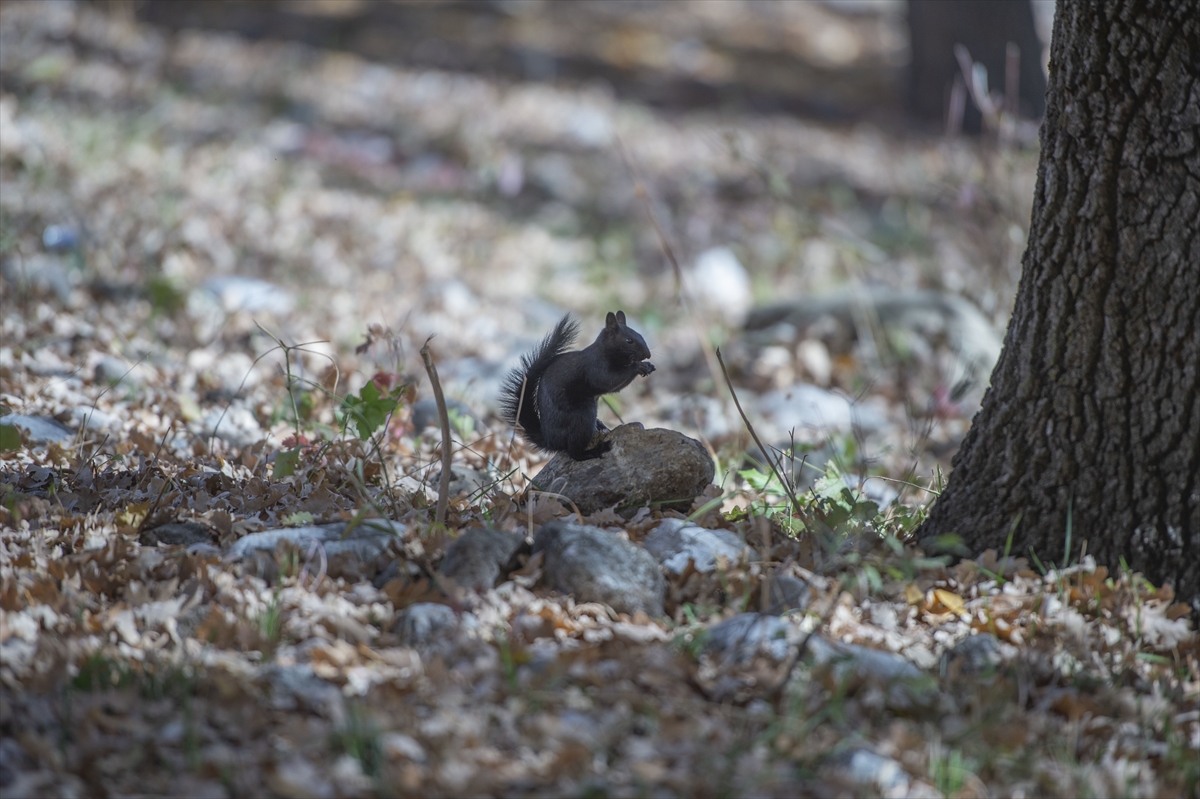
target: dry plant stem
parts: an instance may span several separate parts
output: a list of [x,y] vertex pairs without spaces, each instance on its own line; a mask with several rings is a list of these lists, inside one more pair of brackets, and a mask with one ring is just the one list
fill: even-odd
[[[576,503],[567,496],[554,492],[531,489],[528,493],[532,496],[546,496],[558,499],[565,502],[571,506],[581,524],[584,517]],[[532,536],[532,520],[533,504],[529,503],[529,510],[530,521],[529,523],[530,533]]]
[[435,521],[438,525],[444,525],[447,511],[452,459],[450,428],[447,406],[429,347],[429,339],[427,339],[420,351],[431,383],[440,423],[442,443],[442,466],[438,505],[436,510]]
[[[299,435],[298,418],[296,411],[290,372],[290,351],[294,349],[306,352],[312,351],[304,349],[311,344],[322,343],[329,343],[325,340],[319,340],[291,346],[284,344],[281,339],[266,329],[256,320],[255,324],[262,333],[275,342],[278,347],[285,352],[285,369],[287,373],[289,386],[288,391],[292,399],[297,438]],[[235,397],[240,395],[251,372],[258,362],[275,350],[271,348],[254,359],[235,392]],[[218,430],[234,400],[230,399],[225,405],[209,438],[209,447],[212,448],[212,442],[216,440]],[[335,391],[340,375],[335,360],[330,356],[324,353],[315,353],[326,358],[334,365],[336,376],[335,381]]]
[[[522,381],[518,397],[518,403],[515,418],[519,420],[522,412],[526,389],[528,381],[528,374],[522,375]],[[509,455],[512,456],[512,449],[515,443],[516,433],[515,425],[509,440]]]
[[143,466],[142,472],[135,485],[139,489],[142,487],[149,474],[151,468],[158,465],[159,456],[163,447],[174,426],[173,420],[167,431],[164,432],[162,440],[156,448],[151,460]]
[[771,580],[769,565],[771,554],[771,522],[766,516],[759,516],[756,520],[762,539],[762,561],[763,575],[762,590],[760,596],[760,612],[766,615],[770,606]]
[[[305,562],[298,579],[299,586],[310,591],[315,591],[325,576],[327,572],[328,561],[324,546],[318,541],[314,540],[309,549]],[[310,586],[306,584],[309,566],[312,565],[313,559],[316,554],[320,554],[320,570]]]
[[758,437],[753,427],[741,406],[720,353],[720,348],[715,348],[714,353],[720,367],[722,376],[729,390],[739,414],[752,438],[756,444],[763,453],[772,472],[787,494],[792,504],[793,510],[798,516],[801,512],[800,504],[789,482],[784,481],[779,469],[771,458],[769,452]]
[[[139,535],[143,530],[145,526],[156,512],[160,502],[165,493],[168,486],[175,484],[175,479],[164,474],[164,481],[162,486],[150,508],[137,527],[137,531]],[[156,451],[151,466],[157,465],[159,456],[167,438],[173,430],[174,422],[172,422],[167,431],[164,433],[162,441]],[[141,479],[137,482],[141,485]]]
[[[362,470],[360,461],[357,470],[348,470],[347,476],[358,491],[365,505],[359,508],[354,515],[342,535],[343,540],[347,537],[353,529],[363,518],[368,507],[376,512],[380,518],[389,518],[384,508],[371,496],[361,472]],[[392,519],[398,519],[401,514],[390,489],[385,493],[392,502]],[[390,484],[384,466],[385,484]],[[380,459],[382,464],[382,455]]]

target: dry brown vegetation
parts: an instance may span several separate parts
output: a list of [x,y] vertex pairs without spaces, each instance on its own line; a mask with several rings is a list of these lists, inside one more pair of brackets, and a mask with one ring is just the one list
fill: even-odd
[[[1094,566],[1079,529],[1066,553],[989,553],[951,565],[918,550],[909,538],[973,409],[945,397],[957,375],[944,343],[880,337],[869,356],[860,343],[824,338],[830,385],[877,409],[886,422],[865,436],[838,432],[800,441],[838,450],[825,478],[791,507],[780,486],[742,459],[749,441],[703,356],[698,330],[720,342],[754,421],[754,396],[812,376],[811,346],[748,345],[713,312],[682,304],[638,186],[685,262],[714,245],[734,245],[761,302],[848,284],[952,290],[970,298],[1002,327],[1015,284],[1037,154],[990,143],[952,142],[778,117],[656,112],[596,86],[573,88],[380,66],[353,56],[200,32],[166,34],[85,5],[8,3],[0,7],[0,259],[3,263],[0,407],[63,429],[0,437],[0,789],[7,795],[833,795],[1196,795],[1200,771],[1200,645],[1170,588]],[[571,509],[544,497],[531,506],[520,493],[541,461],[488,412],[497,375],[565,307],[590,319],[614,306],[640,313],[661,371],[622,396],[621,415],[703,437],[717,458],[719,483],[692,508],[698,525],[732,531],[748,545],[738,560],[668,578],[666,617],[627,616],[544,589],[536,558],[480,597],[441,583],[436,567],[449,541],[473,524],[530,532]],[[380,517],[405,525],[381,556],[367,561],[282,546],[269,557],[229,560],[228,547],[256,530]],[[448,391],[479,418],[454,414],[454,462],[484,476],[483,489],[452,498],[445,528],[432,523],[441,440],[413,424],[426,389],[418,349],[429,337]],[[707,645],[717,623],[769,601],[768,575],[803,578],[812,592],[806,607],[785,615],[779,644],[724,658]],[[921,674],[898,681],[819,657],[810,635],[901,657]],[[419,602],[444,603],[473,625],[416,646],[396,621]],[[605,509],[584,520],[639,543],[664,515],[645,508],[632,515]],[[899,502],[881,509],[855,488],[863,473],[901,481]],[[181,521],[201,543],[160,544],[165,524]],[[78,246],[53,246],[52,224],[77,237]],[[267,283],[212,283],[236,275]]]

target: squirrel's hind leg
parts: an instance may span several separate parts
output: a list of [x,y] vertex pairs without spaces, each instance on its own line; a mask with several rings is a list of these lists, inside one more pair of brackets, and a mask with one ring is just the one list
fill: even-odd
[[[598,458],[613,447],[611,441],[600,438],[600,434],[608,430],[597,418],[594,428],[580,428],[572,431],[568,441],[568,452],[573,460],[580,461]],[[597,441],[596,446],[591,446],[593,439]]]
[[607,440],[602,440],[595,446],[581,451],[577,453],[573,451],[569,453],[573,460],[582,461],[598,458],[608,451],[612,449],[612,442]]

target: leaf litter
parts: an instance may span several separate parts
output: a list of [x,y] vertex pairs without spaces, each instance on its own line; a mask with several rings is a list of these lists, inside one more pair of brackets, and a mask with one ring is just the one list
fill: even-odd
[[[484,403],[488,363],[503,363],[523,346],[503,320],[532,296],[579,298],[597,284],[587,273],[605,247],[633,260],[648,247],[642,221],[598,244],[565,198],[596,213],[633,196],[604,125],[617,129],[649,182],[669,205],[693,192],[695,220],[736,216],[748,242],[783,262],[802,251],[871,269],[872,247],[853,226],[863,210],[844,206],[790,231],[769,202],[751,199],[730,210],[712,188],[752,183],[762,163],[802,187],[805,173],[827,172],[862,194],[899,195],[936,210],[945,198],[935,179],[988,156],[779,119],[748,119],[732,132],[748,158],[717,147],[711,119],[662,117],[595,89],[497,85],[476,77],[378,67],[350,56],[206,33],[164,34],[85,6],[7,4],[0,22],[3,317],[0,397],[4,410],[52,421],[66,433],[48,440],[23,427],[0,425],[0,785],[9,796],[148,794],[310,796],[572,794],[1195,795],[1200,773],[1200,645],[1172,591],[1069,552],[1058,566],[993,551],[949,566],[911,543],[920,492],[882,512],[846,479],[820,482],[795,514],[764,471],[747,482],[734,469],[693,506],[694,523],[738,536],[742,554],[668,571],[665,618],[623,614],[544,589],[539,553],[483,594],[457,589],[436,568],[456,533],[479,524],[527,533],[574,512],[555,497],[516,498],[541,460],[489,417],[456,416],[455,460],[487,476],[486,489],[453,497],[445,529],[431,525],[441,441],[418,425],[415,351],[429,333],[469,409]],[[977,247],[1005,248],[1036,162],[1015,153],[986,196],[992,216],[968,209],[987,235],[961,234],[938,215],[929,239],[952,266]],[[230,548],[254,533],[340,524],[344,540],[380,517],[397,525],[373,558],[330,554],[306,538],[230,558]],[[552,197],[542,215],[521,219],[488,199],[489,184],[516,158]],[[873,380],[872,391],[900,409],[918,393],[850,352],[833,360],[836,381]],[[581,520],[641,543],[672,512],[603,510]],[[670,277],[630,275],[595,290],[600,304],[643,305]],[[930,484],[939,454],[931,445],[911,472],[908,452],[880,450],[873,473]],[[663,394],[622,396],[628,416],[678,425]],[[44,228],[71,224],[83,243],[66,255],[42,252]],[[774,370],[737,375],[756,391],[805,366],[791,355]],[[785,577],[804,587],[790,612],[751,616],[780,598]],[[582,200],[552,156],[581,151]],[[1013,280],[1000,269],[991,285],[966,287],[984,307]],[[970,416],[945,419],[932,434],[953,442]],[[922,255],[901,255],[898,279],[922,274]],[[812,288],[812,275],[780,275],[780,292]],[[211,275],[251,276],[263,285],[205,283]],[[400,131],[383,146],[364,131]],[[703,191],[675,174],[704,175]],[[725,466],[740,462],[714,441]]]

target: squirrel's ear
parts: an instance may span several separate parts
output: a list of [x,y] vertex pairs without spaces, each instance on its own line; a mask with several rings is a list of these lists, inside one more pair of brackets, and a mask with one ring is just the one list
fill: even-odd
[[617,318],[612,312],[608,312],[606,318],[606,327],[611,328],[615,327],[617,323]]
[[621,325],[626,325],[626,318],[624,313],[621,309],[616,312],[616,318],[617,322]]

